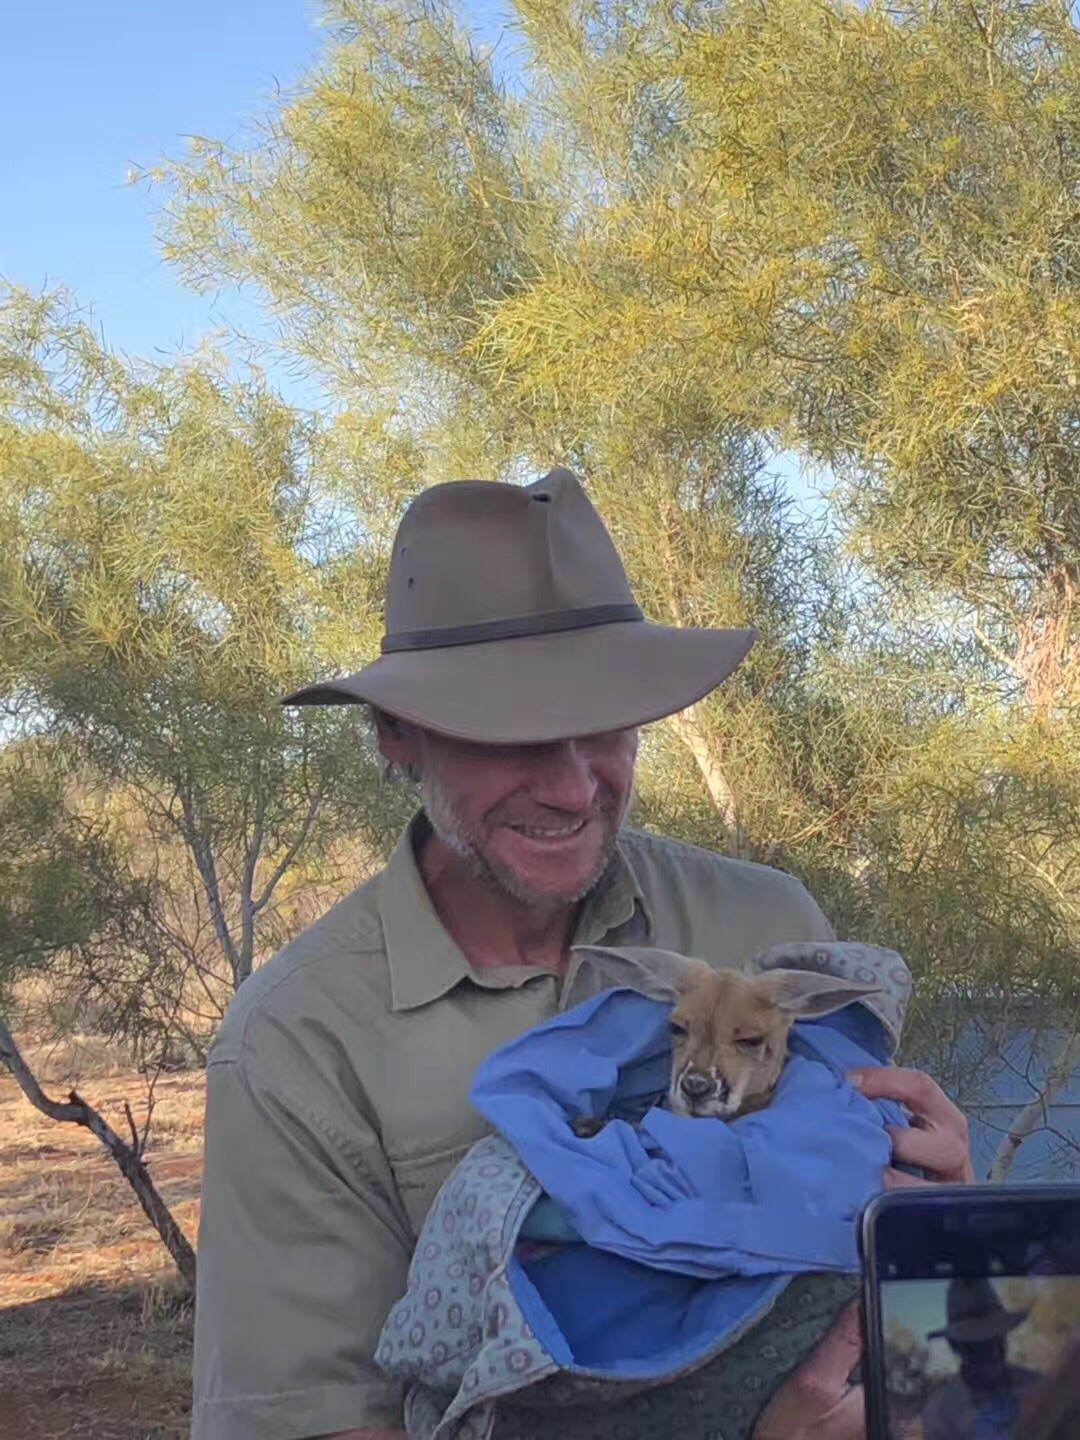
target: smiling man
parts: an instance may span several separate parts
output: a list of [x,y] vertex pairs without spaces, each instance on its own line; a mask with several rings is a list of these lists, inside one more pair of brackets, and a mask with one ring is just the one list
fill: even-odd
[[[372,1440],[402,1433],[402,1396],[374,1364],[375,1345],[388,1310],[404,1291],[411,1252],[437,1188],[484,1129],[467,1096],[474,1069],[493,1049],[554,1014],[594,980],[571,954],[573,944],[654,945],[736,968],[773,943],[833,938],[828,923],[802,886],[785,874],[626,828],[640,726],[689,706],[719,685],[751,648],[753,631],[668,629],[644,621],[608,533],[573,475],[557,469],[529,488],[469,481],[425,490],[403,516],[390,563],[382,656],[358,674],[296,693],[285,704],[368,704],[385,759],[421,782],[422,807],[383,872],[348,895],[244,984],[224,1020],[209,1061],[195,1362],[194,1440]],[[788,1439],[856,1437],[857,1395],[850,1388],[850,1320],[780,1390],[762,1423]],[[918,1124],[897,1139],[893,1157],[949,1180],[969,1178],[964,1121],[928,1079],[903,1071],[870,1072],[865,1090],[910,1102]],[[602,1424],[636,1440],[636,1401],[605,1411]],[[693,1424],[678,1422],[688,1440],[717,1434],[719,1421],[706,1404]],[[642,1440],[674,1428],[671,1414],[641,1431]],[[573,1440],[574,1416],[562,1413],[559,1432]]]

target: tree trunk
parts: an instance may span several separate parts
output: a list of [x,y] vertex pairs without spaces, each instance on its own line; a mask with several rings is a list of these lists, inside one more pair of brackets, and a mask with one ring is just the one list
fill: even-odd
[[717,756],[709,743],[707,735],[696,710],[692,709],[669,718],[675,733],[686,746],[698,767],[714,805],[723,831],[726,853],[737,857],[741,855],[743,839],[738,819],[734,792]]
[[1007,1178],[1020,1146],[1045,1121],[1059,1091],[1069,1083],[1080,1064],[1080,1033],[1066,1037],[1057,1058],[1049,1068],[1042,1091],[1031,1101],[1018,1111],[997,1149],[987,1177],[991,1183],[1003,1183]]
[[144,1211],[168,1250],[189,1290],[194,1291],[196,1275],[196,1257],[194,1251],[158,1192],[142,1159],[138,1145],[130,1145],[117,1134],[98,1112],[72,1090],[67,1104],[53,1101],[45,1095],[22,1055],[6,1023],[0,1018],[0,1060],[5,1062],[26,1097],[40,1112],[57,1121],[77,1124],[92,1131],[115,1162],[133,1189]]

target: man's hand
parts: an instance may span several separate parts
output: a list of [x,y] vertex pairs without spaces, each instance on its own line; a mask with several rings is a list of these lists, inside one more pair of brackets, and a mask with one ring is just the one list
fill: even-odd
[[[777,1393],[756,1426],[752,1440],[865,1440],[864,1398],[862,1388],[849,1382],[861,1355],[861,1339],[857,1306],[854,1302],[844,1309],[823,1341]],[[933,1080],[923,1072],[895,1067],[874,1067],[853,1072],[848,1078],[867,1099],[891,1099],[904,1105],[911,1115],[911,1128],[890,1127],[894,1161],[923,1170],[925,1180],[889,1166],[884,1175],[886,1188],[935,1183],[974,1183],[966,1118]]]
[[850,1384],[850,1377],[860,1358],[861,1342],[858,1306],[853,1301],[840,1314],[830,1330],[811,1355],[789,1378],[777,1393],[757,1423],[751,1440],[866,1440],[863,1387]]
[[868,1099],[890,1099],[903,1104],[911,1114],[910,1128],[890,1127],[893,1161],[924,1170],[925,1180],[890,1166],[885,1173],[886,1189],[930,1183],[973,1184],[975,1177],[970,1152],[967,1120],[962,1113],[929,1076],[920,1071],[895,1067],[873,1067],[852,1072],[847,1078]]

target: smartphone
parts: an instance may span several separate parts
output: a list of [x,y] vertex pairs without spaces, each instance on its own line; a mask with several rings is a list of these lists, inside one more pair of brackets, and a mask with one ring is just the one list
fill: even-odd
[[867,1440],[1047,1440],[1080,1439],[1080,1188],[1074,1186],[942,1186],[890,1191],[875,1198],[862,1214],[859,1237],[863,1269],[864,1382],[867,1408]]

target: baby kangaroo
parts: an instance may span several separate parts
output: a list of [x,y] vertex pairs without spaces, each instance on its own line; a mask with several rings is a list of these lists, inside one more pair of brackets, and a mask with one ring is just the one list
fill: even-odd
[[672,1019],[672,1071],[668,1097],[671,1110],[690,1116],[710,1116],[728,1120],[767,1107],[783,1070],[790,1030],[797,1020],[825,1016],[876,990],[872,987],[812,972],[778,970],[752,977],[737,971],[713,969],[702,962],[690,961],[686,966]]
[[[672,1064],[668,1095],[669,1109],[685,1116],[718,1118],[728,1121],[768,1106],[783,1069],[791,1028],[797,1020],[823,1017],[880,990],[876,987],[810,971],[779,969],[753,976],[732,970],[715,970],[704,962],[654,951],[664,959],[669,997],[676,1001],[671,1018]],[[605,1121],[581,1116],[572,1124],[581,1139],[599,1133]]]

